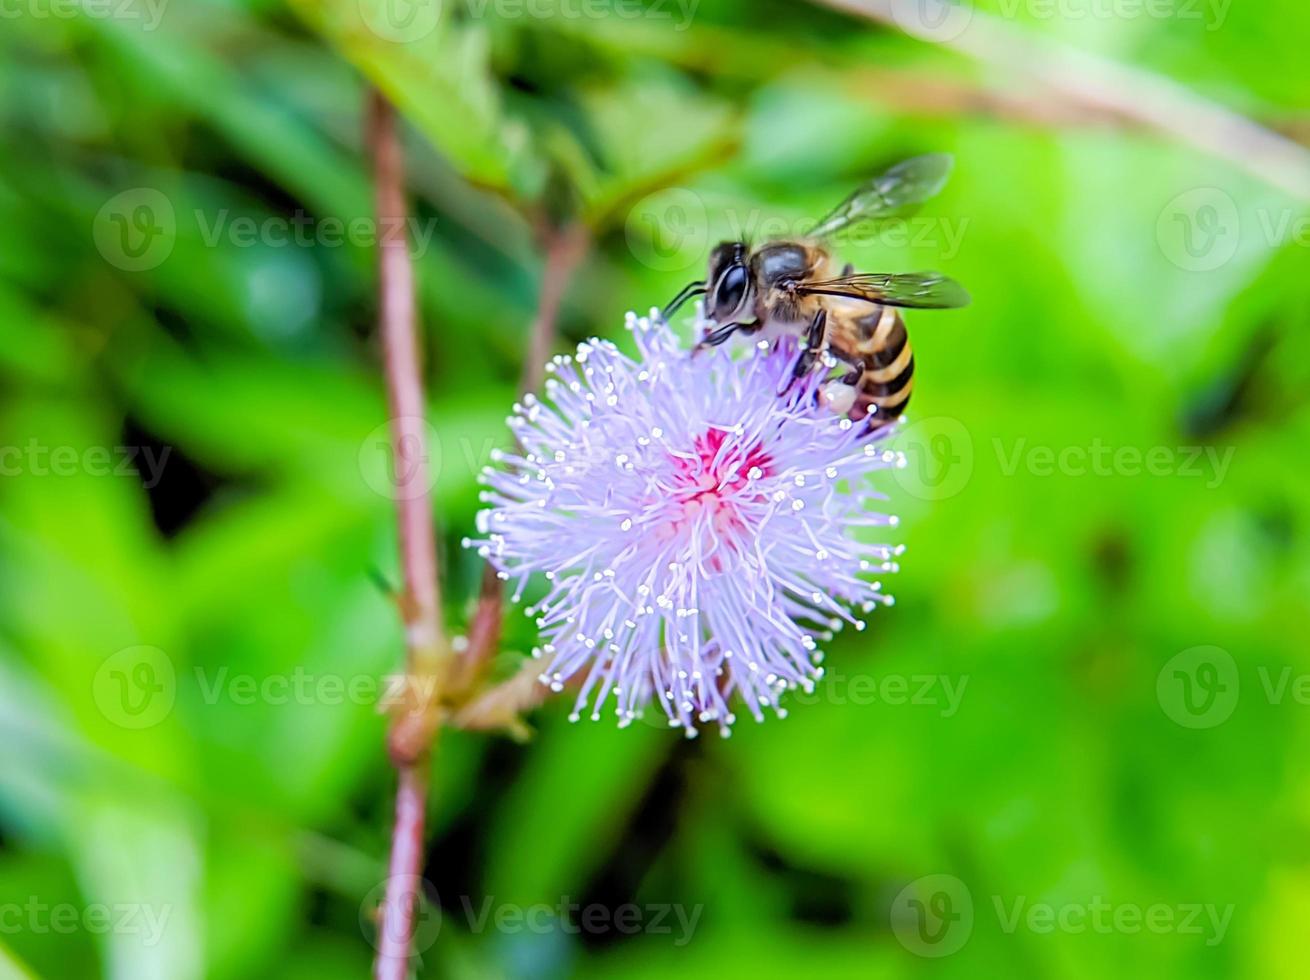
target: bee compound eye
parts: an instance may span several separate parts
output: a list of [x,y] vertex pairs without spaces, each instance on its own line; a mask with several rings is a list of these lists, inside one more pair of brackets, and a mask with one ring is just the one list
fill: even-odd
[[745,297],[748,278],[745,266],[736,265],[729,268],[724,274],[716,291],[715,304],[715,313],[717,318],[722,320],[732,315],[740,306]]

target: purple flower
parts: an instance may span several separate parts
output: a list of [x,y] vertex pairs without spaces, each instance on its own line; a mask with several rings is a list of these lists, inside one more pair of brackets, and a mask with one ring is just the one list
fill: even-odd
[[621,725],[627,725],[653,697],[673,724],[695,736],[695,722],[717,721],[726,736],[735,696],[758,721],[769,706],[781,717],[780,694],[798,686],[808,691],[822,674],[817,642],[845,623],[865,628],[857,614],[892,601],[865,573],[895,570],[896,547],[864,541],[869,529],[896,524],[896,518],[869,510],[868,474],[904,463],[900,454],[881,448],[882,434],[817,404],[818,374],[791,382],[798,349],[789,339],[736,359],[720,347],[691,357],[664,322],[628,315],[640,354],[634,361],[606,340],[580,344],[576,357],[555,357],[543,400],[527,395],[509,420],[522,454],[496,454],[503,466],[484,471],[486,509],[477,516],[483,539],[472,543],[514,585],[517,602],[535,573],[544,576],[549,592],[526,611],[536,617],[544,645],[533,654],[547,660],[541,680],[557,691],[575,677],[582,684],[573,718],[590,701],[594,719],[612,696]]

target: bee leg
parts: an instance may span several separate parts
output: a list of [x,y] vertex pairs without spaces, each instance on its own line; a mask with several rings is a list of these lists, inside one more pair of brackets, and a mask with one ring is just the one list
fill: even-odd
[[845,265],[842,275],[843,278],[847,278],[851,276],[855,273],[855,266],[850,263]]
[[819,401],[836,414],[841,415],[849,415],[855,406],[859,393],[859,386],[864,374],[866,366],[862,358],[837,351],[838,360],[848,369],[843,375],[824,384],[819,391]]
[[813,367],[816,360],[823,352],[826,345],[826,332],[827,314],[826,310],[820,309],[814,318],[805,336],[805,349],[798,360],[793,377],[800,378],[809,372]]
[[819,392],[819,401],[835,414],[842,415],[848,415],[855,404],[858,391],[855,385],[846,383],[844,378],[823,384]]

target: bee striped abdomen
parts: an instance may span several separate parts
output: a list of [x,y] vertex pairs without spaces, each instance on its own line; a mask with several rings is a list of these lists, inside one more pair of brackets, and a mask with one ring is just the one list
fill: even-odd
[[858,393],[852,417],[862,418],[876,407],[875,419],[891,422],[901,415],[908,403],[913,385],[914,359],[902,317],[896,309],[884,305],[859,321],[862,342],[861,347],[865,368],[858,385]]

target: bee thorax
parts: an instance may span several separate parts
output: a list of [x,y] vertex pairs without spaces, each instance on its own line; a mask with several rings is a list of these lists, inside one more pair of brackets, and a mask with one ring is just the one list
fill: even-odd
[[796,337],[804,336],[810,324],[797,320],[791,320],[772,317],[765,321],[759,337],[771,342],[787,336]]

